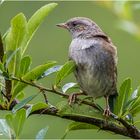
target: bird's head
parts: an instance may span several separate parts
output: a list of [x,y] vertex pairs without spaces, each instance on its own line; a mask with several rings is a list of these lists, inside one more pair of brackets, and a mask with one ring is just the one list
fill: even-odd
[[93,35],[97,33],[102,32],[102,31],[97,24],[90,19],[83,17],[76,17],[71,19],[70,19],[64,23],[57,24],[57,26],[62,28],[66,29],[71,32],[73,38],[81,37],[81,36],[83,37],[89,35],[87,36]]

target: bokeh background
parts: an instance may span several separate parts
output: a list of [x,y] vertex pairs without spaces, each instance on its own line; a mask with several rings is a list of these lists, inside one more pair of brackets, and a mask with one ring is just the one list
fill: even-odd
[[[91,18],[93,20],[102,28],[102,30],[110,36],[118,51],[118,89],[119,86],[125,78],[130,77],[132,78],[132,85],[133,89],[140,85],[140,31],[139,27],[140,23],[140,2],[132,2],[130,1],[126,3],[121,1],[117,2],[113,2],[83,1],[57,1],[58,5],[49,15],[42,24],[38,30],[30,43],[26,53],[32,56],[32,67],[36,66],[50,60],[56,60],[60,64],[64,64],[68,59],[68,48],[71,41],[71,36],[67,31],[60,29],[55,26],[58,23],[63,22],[73,17],[80,16]],[[29,117],[25,124],[24,129],[21,135],[21,138],[30,138],[34,139],[36,134],[40,129],[49,125],[49,129],[46,138],[51,139],[58,139],[62,137],[66,128],[70,121],[46,115],[33,115]],[[48,3],[55,2],[55,1],[6,1],[0,6],[0,31],[3,35],[10,26],[10,20],[17,14],[21,12],[29,19],[34,12],[42,6]],[[66,138],[79,139],[95,139],[102,138],[106,139],[121,138],[127,138],[125,137],[106,132],[94,130],[77,130],[79,131],[69,132]],[[55,104],[59,101],[64,99],[50,93],[48,93],[50,103]],[[54,76],[48,77],[39,82],[42,83],[46,86],[50,86],[54,81]],[[26,97],[37,92],[37,90],[31,87],[26,89]],[[43,98],[40,94],[33,102],[43,101]],[[65,80],[70,82],[75,80],[73,74]],[[7,112],[3,113],[1,110],[0,115],[1,119]],[[0,138],[4,138],[2,135]]]

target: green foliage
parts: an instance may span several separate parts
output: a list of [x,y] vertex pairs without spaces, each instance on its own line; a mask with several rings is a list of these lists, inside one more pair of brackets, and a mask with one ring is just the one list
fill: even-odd
[[[53,62],[49,62],[45,64],[40,65],[36,67],[30,71],[25,74],[22,78],[23,80],[32,82],[38,79],[38,77],[39,77],[48,69],[56,64],[56,62],[52,61]],[[20,92],[27,86],[29,86],[27,84],[23,83],[22,84],[21,82],[17,84],[13,90],[13,98],[15,98],[19,92]]]
[[47,77],[47,76],[57,72],[62,68],[62,65],[58,65],[54,66],[50,68],[41,75],[38,79],[38,80],[42,78]]
[[68,63],[67,61],[59,71],[57,74],[56,79],[56,85],[59,85],[64,78],[68,76],[68,75],[74,71],[75,67],[75,63],[72,61],[68,61]]
[[33,95],[31,96],[30,96],[27,98],[23,100],[17,104],[13,107],[12,112],[15,113],[20,109],[23,107],[29,102],[37,96],[38,95]]
[[138,87],[133,94],[135,94],[134,98],[132,95],[132,99],[130,103],[131,103],[131,106],[129,106],[128,111],[129,112],[134,116],[138,113],[140,112],[140,87]]
[[[51,3],[42,7],[34,13],[32,17],[27,22],[25,15],[22,13],[17,14],[11,21],[11,26],[4,35],[2,40],[0,36],[0,60],[1,58],[0,67],[1,72],[0,74],[4,77],[5,83],[0,83],[4,85],[3,86],[2,88],[6,88],[8,90],[5,90],[1,89],[7,93],[2,94],[5,95],[7,94],[13,97],[11,98],[10,102],[5,106],[10,106],[15,97],[19,97],[23,92],[24,88],[28,85],[23,82],[13,81],[15,80],[10,80],[12,76],[13,77],[18,77],[28,82],[32,82],[36,80],[47,70],[52,67],[57,63],[53,61],[40,65],[31,70],[30,69],[31,61],[31,57],[29,56],[24,56],[24,54],[26,50],[31,39],[43,21],[48,15],[57,5],[56,3]],[[16,111],[24,106],[28,101],[28,99],[24,99],[26,100],[23,100],[15,107]],[[3,41],[5,46],[4,48],[3,46]],[[31,96],[30,99],[34,99]],[[3,99],[5,100],[7,100],[8,99]],[[5,53],[4,51],[5,48]],[[23,97],[25,96],[20,96]]]
[[130,123],[135,123],[134,118],[140,111],[140,90],[139,86],[133,93],[132,90],[131,83],[131,79],[127,78],[129,79],[124,80],[124,81],[121,86],[119,91],[119,95],[116,102],[115,107],[115,114],[124,119]]
[[19,64],[21,59],[21,55],[22,51],[21,53],[22,42],[24,38],[27,31],[27,22],[25,17],[23,13],[21,13],[17,15],[11,20],[11,27],[5,39],[6,51],[7,53],[11,52],[12,53],[19,48],[19,51],[15,53],[14,57],[12,57],[12,59],[8,65],[8,70],[10,74],[16,75],[19,68]]
[[45,109],[48,108],[48,104],[40,102],[35,104],[32,106],[32,108],[31,113],[41,109]]
[[122,116],[125,110],[125,106],[128,101],[129,97],[130,97],[131,89],[131,78],[130,80],[129,78],[125,80],[122,84],[119,91],[119,95],[116,102],[115,107],[115,114],[119,115],[117,116]]
[[6,117],[6,121],[9,126],[12,130],[13,131],[14,131],[16,138],[19,137],[20,134],[23,128],[24,122],[25,124],[26,116],[26,110],[24,109],[22,109],[18,111],[17,110],[16,114],[12,115],[14,114],[10,114],[6,115],[5,119]]
[[28,31],[25,38],[23,44],[22,53],[23,55],[25,51],[27,48],[27,44],[28,46],[29,42],[33,36],[34,34],[37,30],[40,24],[42,23],[46,16],[48,16],[48,14],[58,5],[55,3],[52,3],[48,4],[42,7],[34,13],[34,14],[29,20],[27,24],[27,29]]
[[29,71],[31,63],[31,57],[30,56],[26,56],[22,58],[20,63],[19,76],[20,77],[21,77],[27,73]]
[[95,110],[96,109],[90,108],[85,107],[87,106],[81,105],[81,107],[79,103],[75,104],[77,103],[70,105],[69,105],[68,101],[62,101],[60,102],[56,105],[58,110],[58,114],[61,116],[69,115],[70,116],[76,115],[77,116],[84,116],[94,118],[101,119],[105,119],[105,116],[103,116],[103,112]]
[[68,132],[77,130],[88,129],[98,129],[98,127],[90,124],[79,122],[73,122],[69,124],[62,139],[64,139],[68,133]]

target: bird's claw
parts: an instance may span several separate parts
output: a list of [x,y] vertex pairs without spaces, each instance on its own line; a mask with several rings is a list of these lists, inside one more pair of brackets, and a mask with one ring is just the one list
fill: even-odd
[[68,102],[70,106],[73,102],[74,104],[76,101],[77,96],[82,95],[87,95],[82,91],[78,93],[73,93],[70,95],[69,96]]
[[104,116],[109,117],[112,113],[109,108],[105,108],[103,114]]
[[69,94],[68,102],[70,106],[72,104],[75,103],[77,96],[76,94],[72,94],[70,96]]

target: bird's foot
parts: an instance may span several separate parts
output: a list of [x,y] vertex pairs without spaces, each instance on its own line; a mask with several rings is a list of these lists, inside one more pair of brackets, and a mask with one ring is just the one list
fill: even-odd
[[77,96],[81,95],[85,95],[85,93],[81,92],[79,93],[73,93],[70,95],[69,96],[68,101],[69,105],[70,105],[76,102],[76,100]]
[[109,108],[110,107],[106,108],[105,107],[103,114],[104,116],[109,117],[112,113]]
[[76,98],[76,94],[72,94],[70,96],[69,94],[68,102],[70,106],[72,104],[75,103]]

